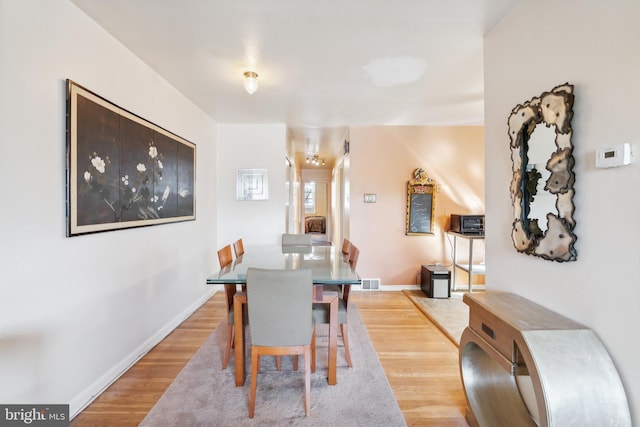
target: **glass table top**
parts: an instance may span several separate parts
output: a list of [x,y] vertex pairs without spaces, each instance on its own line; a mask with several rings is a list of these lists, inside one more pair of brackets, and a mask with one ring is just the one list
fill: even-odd
[[206,284],[246,284],[246,275],[248,268],[287,269],[311,269],[314,284],[360,284],[360,280],[356,272],[350,267],[349,263],[344,261],[340,250],[332,246],[258,246],[246,248],[245,253],[207,279]]

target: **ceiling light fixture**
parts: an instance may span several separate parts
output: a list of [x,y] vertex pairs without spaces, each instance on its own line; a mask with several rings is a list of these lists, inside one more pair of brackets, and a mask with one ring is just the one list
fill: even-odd
[[325,164],[325,160],[320,158],[318,154],[313,154],[315,155],[310,155],[306,156],[306,163],[308,163],[312,164],[316,166],[322,165],[323,167]]
[[244,74],[245,79],[244,82],[244,87],[246,91],[250,94],[253,94],[258,88],[258,75],[256,72],[250,71],[245,71]]

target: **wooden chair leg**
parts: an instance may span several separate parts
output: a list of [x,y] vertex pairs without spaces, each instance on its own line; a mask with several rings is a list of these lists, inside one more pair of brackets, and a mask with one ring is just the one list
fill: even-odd
[[311,372],[314,373],[316,372],[316,331],[315,326],[314,326],[312,334],[311,349],[311,358],[310,362],[311,368]]
[[346,323],[344,323],[340,325],[341,333],[342,334],[345,351],[345,355],[347,363],[350,368],[354,367],[353,366],[350,354],[349,346],[348,341],[348,328]]
[[281,358],[280,356],[276,356],[276,367],[277,371],[281,371]]
[[233,329],[234,329],[233,325],[229,324],[228,323],[227,330],[227,340],[224,358],[222,364],[222,370],[226,369],[229,361],[231,348],[234,340],[233,339]]
[[[315,348],[315,344],[313,342],[308,345],[298,347],[297,351],[302,351],[304,359],[305,381],[305,393],[304,400],[306,416],[310,416],[311,406],[310,400],[311,395],[310,391],[311,387],[311,361]],[[260,369],[260,359],[261,353],[256,345],[251,349],[251,380],[249,406],[249,418],[253,418],[255,413],[256,396],[257,386],[257,376]],[[298,354],[294,355],[295,359],[298,359]],[[269,354],[268,349],[265,354]]]
[[310,346],[306,345],[308,346],[304,346],[305,382],[305,408],[306,416],[310,416],[310,406],[311,408],[310,399],[310,373],[311,369],[310,350]]
[[252,352],[251,356],[252,362],[251,387],[250,391],[249,414],[249,418],[253,418],[255,410],[256,391],[257,381],[257,375],[259,368],[259,360],[260,356],[257,349],[254,347],[252,347]]
[[298,355],[294,355],[293,362],[293,369],[294,371],[298,371],[299,362],[299,358]]

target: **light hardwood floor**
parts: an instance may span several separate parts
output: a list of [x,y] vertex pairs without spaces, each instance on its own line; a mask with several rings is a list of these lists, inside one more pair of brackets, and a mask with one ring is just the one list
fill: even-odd
[[[401,292],[352,292],[350,301],[356,304],[406,421],[409,426],[467,426],[464,416],[465,400],[458,367],[458,348]],[[73,419],[71,425],[75,427],[90,426],[137,426],[181,370],[214,329],[224,318],[225,306],[222,292],[218,292],[104,392],[90,405]]]

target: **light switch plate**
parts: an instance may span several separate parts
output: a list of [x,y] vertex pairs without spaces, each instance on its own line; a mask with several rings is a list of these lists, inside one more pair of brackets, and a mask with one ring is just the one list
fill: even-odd
[[369,194],[364,194],[364,202],[367,203],[376,203],[376,194],[367,193]]

